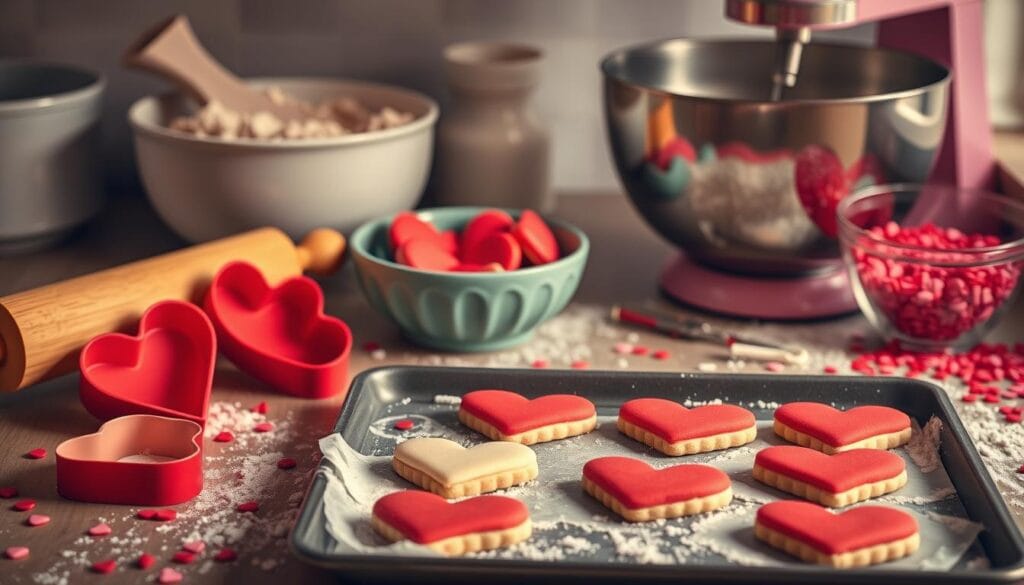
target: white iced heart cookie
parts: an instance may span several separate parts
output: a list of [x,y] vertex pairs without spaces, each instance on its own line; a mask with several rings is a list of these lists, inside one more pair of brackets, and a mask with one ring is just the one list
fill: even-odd
[[400,476],[425,489],[447,498],[473,496],[524,483],[536,478],[539,472],[535,453],[530,447],[517,443],[498,441],[480,444],[467,449],[455,442],[441,438],[414,438],[400,444],[396,449],[392,461],[393,467]]

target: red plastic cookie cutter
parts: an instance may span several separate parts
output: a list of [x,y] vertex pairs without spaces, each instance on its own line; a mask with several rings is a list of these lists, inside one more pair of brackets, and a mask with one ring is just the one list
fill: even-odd
[[99,419],[106,420],[133,414],[150,414],[184,419],[205,425],[216,357],[216,335],[208,318],[197,306],[181,301],[165,301],[152,305],[142,316],[137,337],[116,333],[97,336],[85,346],[80,356],[80,399],[87,410]]
[[317,282],[305,277],[288,278],[275,288],[271,288],[257,268],[245,262],[234,262],[221,269],[214,279],[206,296],[204,306],[216,329],[222,353],[245,372],[285,393],[304,398],[325,398],[341,392],[346,386],[349,356],[352,343],[351,331],[342,320],[324,314],[323,292]]
[[202,427],[194,421],[144,414],[118,417],[103,424],[96,433],[76,437],[63,442],[56,448],[56,468],[58,493],[65,498],[96,503],[147,506],[162,506],[178,504],[190,500],[201,492],[203,486]]

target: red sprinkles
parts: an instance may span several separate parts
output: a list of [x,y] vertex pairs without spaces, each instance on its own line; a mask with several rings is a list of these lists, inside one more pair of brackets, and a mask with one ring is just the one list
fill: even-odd
[[47,450],[43,448],[37,448],[29,451],[25,454],[25,458],[32,459],[36,460],[45,458],[47,454]]
[[36,501],[32,499],[24,499],[14,503],[11,508],[16,511],[28,511],[34,509],[36,506]]
[[244,513],[254,513],[259,510],[259,506],[258,502],[252,501],[242,503],[237,506],[237,511]]
[[253,428],[253,431],[259,433],[263,433],[267,432],[272,431],[274,427],[272,423],[268,422],[257,423]]
[[411,430],[415,425],[414,421],[407,419],[402,419],[395,422],[393,426],[395,430],[404,431]]
[[289,470],[294,468],[297,466],[297,462],[292,458],[286,458],[288,457],[280,459],[277,463],[277,467],[282,470]]
[[269,407],[265,401],[262,401],[252,408],[252,412],[260,414],[267,414],[269,410]]
[[211,439],[215,442],[230,442],[234,440],[234,436],[231,432],[227,431],[221,431],[215,436]]
[[[954,228],[941,228],[931,224],[914,227],[901,227],[892,221],[883,226],[874,227],[851,248],[861,284],[874,305],[897,330],[912,337],[938,341],[952,341],[988,320],[1015,289],[1020,273],[1019,267],[1010,263],[980,266],[959,266],[955,264],[971,260],[971,256],[960,251],[999,245],[1001,241],[996,235],[966,234]],[[886,242],[922,248],[918,250],[903,248],[893,250]],[[888,258],[894,253],[908,260]]]
[[182,564],[190,564],[194,562],[196,556],[194,553],[187,551],[178,551],[173,555],[171,560],[175,563]]
[[218,562],[231,562],[237,559],[237,553],[233,549],[229,548],[223,548],[214,555],[214,560]]
[[13,487],[0,487],[0,498],[7,499],[16,497],[20,494],[17,489]]
[[150,554],[146,553],[142,553],[137,559],[135,564],[139,569],[145,570],[149,568],[154,564],[156,560],[154,556]]
[[95,562],[89,567],[93,572],[101,574],[108,574],[112,572],[116,569],[116,559],[108,559]]

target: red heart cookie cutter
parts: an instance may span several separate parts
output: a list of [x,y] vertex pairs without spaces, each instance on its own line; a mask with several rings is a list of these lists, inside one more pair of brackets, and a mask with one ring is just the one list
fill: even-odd
[[190,500],[201,492],[203,485],[203,463],[201,449],[202,427],[194,421],[141,414],[119,417],[104,423],[96,433],[77,437],[62,442],[56,449],[57,492],[65,498],[96,503],[149,506],[175,505]]
[[150,414],[185,419],[205,425],[216,356],[216,337],[210,321],[198,307],[182,301],[164,301],[151,306],[141,317],[137,337],[118,333],[99,335],[86,345],[80,355],[80,399],[87,410],[99,419],[106,420],[132,414]]
[[350,329],[342,320],[323,314],[324,299],[322,290],[316,282],[306,277],[289,278],[275,288],[270,287],[259,270],[251,264],[235,261],[221,269],[215,277],[205,298],[204,306],[216,330],[222,353],[243,371],[285,393],[304,398],[323,398],[335,395],[345,389],[352,338]]

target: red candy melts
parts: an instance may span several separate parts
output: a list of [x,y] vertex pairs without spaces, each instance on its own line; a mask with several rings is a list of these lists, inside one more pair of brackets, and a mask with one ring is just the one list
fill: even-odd
[[834,555],[909,538],[918,532],[917,523],[911,515],[897,509],[879,506],[861,506],[835,515],[822,507],[812,503],[789,500],[769,503],[758,509],[756,516],[757,523],[784,535],[797,540],[825,554]]
[[436,241],[425,239],[411,239],[403,244],[396,252],[396,259],[399,263],[422,270],[443,271],[451,271],[460,265],[459,259],[452,253],[439,246]]
[[461,236],[461,247],[463,251],[471,249],[491,235],[509,232],[515,224],[515,220],[504,211],[494,209],[481,212],[466,224]]
[[396,252],[406,243],[414,239],[421,239],[426,240],[451,253],[456,252],[454,236],[446,236],[441,233],[431,224],[419,218],[414,212],[403,212],[398,214],[392,222],[389,229],[389,241],[392,250]]
[[463,249],[463,260],[468,263],[482,266],[494,263],[499,265],[505,270],[515,270],[521,266],[523,251],[517,239],[508,233],[500,232],[485,237],[474,245]]
[[553,233],[540,216],[531,210],[524,210],[511,232],[522,246],[523,253],[533,265],[540,265],[552,262],[558,259],[560,254],[557,241]]

